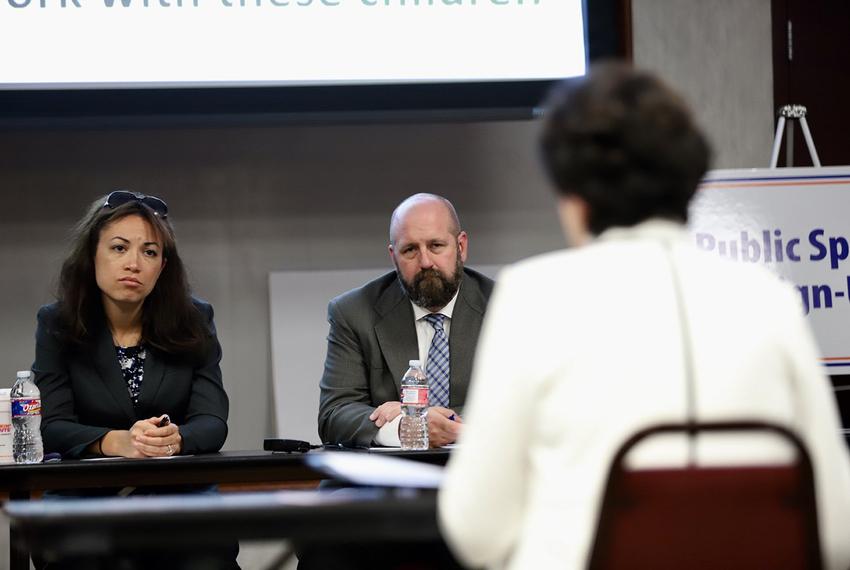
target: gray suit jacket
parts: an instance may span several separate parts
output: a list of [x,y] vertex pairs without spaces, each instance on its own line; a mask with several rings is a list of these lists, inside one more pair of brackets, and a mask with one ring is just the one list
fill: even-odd
[[[401,288],[394,271],[330,301],[328,308],[329,334],[324,372],[320,385],[321,389],[318,428],[322,442],[352,445],[371,445],[378,431],[369,417],[374,408],[385,402],[399,400],[401,378],[408,366],[408,361],[419,357],[413,311],[409,299]],[[450,407],[461,414],[468,388],[474,353],[487,303],[494,285],[492,280],[466,267],[453,313],[449,340],[451,377]]]

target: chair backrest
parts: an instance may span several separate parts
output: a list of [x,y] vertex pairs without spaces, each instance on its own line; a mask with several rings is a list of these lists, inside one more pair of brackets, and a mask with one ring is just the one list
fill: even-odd
[[[818,532],[813,473],[810,459],[804,445],[796,435],[780,426],[756,422],[657,425],[637,433],[625,443],[614,457],[601,507],[597,530],[589,565],[592,570],[619,570],[631,568],[674,569],[820,569],[822,565]],[[797,451],[796,461],[788,465],[740,467],[703,467],[692,465],[682,468],[670,468],[627,470],[623,464],[627,454],[641,441],[656,434],[669,433],[749,432],[772,432],[787,440]]]

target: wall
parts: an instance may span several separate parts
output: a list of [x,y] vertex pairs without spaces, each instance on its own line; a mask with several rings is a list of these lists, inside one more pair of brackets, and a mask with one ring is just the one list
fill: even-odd
[[389,266],[385,247],[389,212],[405,195],[422,191],[442,192],[455,202],[469,231],[472,263],[487,263],[518,258],[562,245],[552,205],[552,198],[538,170],[533,151],[534,123],[463,124],[297,127],[216,130],[59,132],[21,132],[0,134],[0,176],[4,208],[0,209],[0,262],[6,269],[0,278],[0,304],[4,326],[0,328],[0,354],[7,385],[12,383],[14,370],[30,366],[33,356],[34,315],[39,304],[50,301],[68,230],[90,200],[114,188],[127,187],[162,196],[169,202],[170,213],[196,293],[214,303],[220,339],[224,348],[223,371],[232,406],[229,449],[258,448],[263,437],[275,433],[271,413],[268,292],[269,270],[345,269]]
[[770,0],[633,0],[634,59],[636,64],[655,71],[679,89],[693,106],[697,117],[714,142],[716,168],[768,167],[774,127]]
[[[530,122],[463,124],[393,124],[173,130],[26,131],[0,132],[0,263],[6,270],[0,273],[0,386],[10,386],[15,370],[31,365],[36,308],[51,298],[69,227],[94,197],[121,186],[164,197],[170,205],[179,240],[197,294],[213,302],[225,355],[222,365],[232,405],[228,449],[254,448],[275,431],[272,409],[267,274],[274,270],[348,269],[388,265],[385,247],[388,212],[405,196],[422,190],[443,193],[454,201],[470,234],[471,263],[500,264],[562,245],[549,191],[539,172],[533,146],[537,125]],[[717,166],[764,166],[769,155],[771,135],[769,3],[765,0],[725,0],[708,3],[692,0],[634,0],[635,57],[639,63],[657,70],[688,93],[719,148]]]

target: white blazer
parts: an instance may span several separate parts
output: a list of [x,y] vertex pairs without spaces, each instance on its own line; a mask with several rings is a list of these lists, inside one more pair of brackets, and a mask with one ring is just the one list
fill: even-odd
[[[763,268],[738,264],[695,250],[682,225],[654,220],[631,228],[613,228],[585,247],[546,254],[516,264],[501,273],[482,331],[459,449],[454,452],[439,499],[439,518],[446,539],[460,559],[471,565],[520,569],[584,568],[595,532],[601,495],[614,451],[635,431],[660,422],[685,422],[687,393],[682,328],[672,271],[679,275],[694,359],[697,421],[752,419],[780,423],[798,432],[813,458],[824,559],[828,568],[845,569],[850,565],[850,459],[843,439],[833,393],[819,363],[814,341],[802,314],[799,294]],[[787,461],[788,447],[762,437],[703,436],[697,449],[699,463]],[[637,450],[631,463],[649,465],[683,463],[686,456],[685,438],[672,436]]]

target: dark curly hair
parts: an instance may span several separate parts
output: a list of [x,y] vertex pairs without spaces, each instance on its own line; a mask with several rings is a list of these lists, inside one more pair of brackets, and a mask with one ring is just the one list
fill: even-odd
[[94,260],[101,232],[110,223],[131,215],[137,215],[148,222],[161,240],[163,257],[165,264],[154,288],[144,301],[142,313],[142,341],[149,347],[178,358],[199,359],[206,350],[210,334],[203,316],[193,303],[184,266],[177,250],[174,232],[168,219],[162,218],[146,205],[134,199],[114,208],[105,206],[105,195],[94,202],[72,232],[70,251],[62,266],[57,294],[60,319],[60,335],[71,345],[86,345],[93,341],[105,318],[101,292],[96,281]]
[[688,204],[709,165],[711,151],[706,138],[696,126],[688,108],[681,98],[654,75],[634,69],[624,63],[606,63],[594,67],[587,77],[563,82],[554,89],[548,101],[541,143],[542,156],[547,170],[560,195],[576,195],[589,204],[589,230],[596,235],[612,226],[631,226],[653,217],[687,222]]

